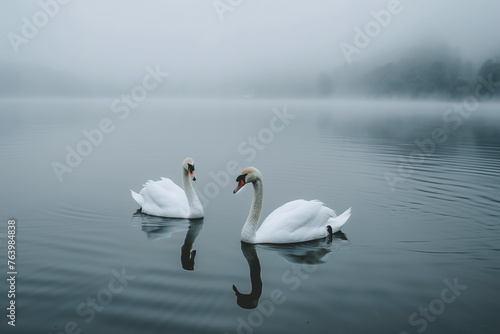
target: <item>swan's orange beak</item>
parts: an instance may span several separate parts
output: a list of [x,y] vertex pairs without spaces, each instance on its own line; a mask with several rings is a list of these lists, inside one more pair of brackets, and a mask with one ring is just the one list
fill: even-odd
[[246,183],[242,180],[239,181],[237,186],[233,192],[233,194],[236,194],[245,184]]

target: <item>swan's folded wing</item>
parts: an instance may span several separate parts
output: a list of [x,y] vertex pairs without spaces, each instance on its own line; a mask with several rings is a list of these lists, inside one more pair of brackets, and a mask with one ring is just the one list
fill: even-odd
[[317,201],[296,200],[287,203],[273,211],[263,222],[256,233],[257,239],[261,242],[286,243],[299,242],[321,238],[327,236],[327,232],[326,227],[328,219],[335,216],[334,211],[324,206],[323,202]]
[[157,184],[166,190],[166,191],[175,193],[179,196],[185,196],[185,191],[171,180],[172,179],[162,177],[161,180],[156,182]]
[[[169,182],[161,181],[156,182],[152,181],[148,181],[142,191],[140,192],[144,199],[143,212],[154,215],[170,217],[181,217],[189,212],[189,207],[186,196],[183,190],[181,189],[171,181],[166,179],[171,182],[169,190],[164,187]],[[176,188],[180,190],[179,192]]]
[[260,228],[264,228],[264,225],[268,225],[267,221],[270,221],[269,226],[279,226],[287,230],[295,230],[304,226],[315,227],[322,226],[326,226],[326,221],[331,217],[335,217],[335,212],[331,209],[324,206],[324,203],[316,200],[307,201],[302,199],[300,200],[295,200],[287,203],[277,208],[265,219]]

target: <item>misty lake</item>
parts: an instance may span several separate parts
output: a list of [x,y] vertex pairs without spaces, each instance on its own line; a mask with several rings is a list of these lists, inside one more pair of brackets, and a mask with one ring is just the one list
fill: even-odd
[[[0,209],[3,228],[0,233],[2,333],[387,333],[499,333],[500,290],[500,117],[499,104],[450,102],[287,100],[248,100],[172,100],[148,99],[135,108],[111,109],[112,99],[59,99],[2,100],[0,118]],[[319,199],[340,214],[352,206],[352,215],[343,229],[330,240],[278,246],[241,244],[240,233],[252,200],[251,186],[233,195],[237,173],[246,166],[255,166],[262,172],[265,185],[263,218],[283,203],[296,199]],[[196,164],[195,188],[205,207],[205,218],[198,220],[167,219],[139,214],[129,190],[139,191],[145,181],[167,177],[181,185],[181,162],[191,156]],[[8,325],[7,249],[7,221],[16,221],[15,329]],[[242,294],[237,299],[233,284]]]

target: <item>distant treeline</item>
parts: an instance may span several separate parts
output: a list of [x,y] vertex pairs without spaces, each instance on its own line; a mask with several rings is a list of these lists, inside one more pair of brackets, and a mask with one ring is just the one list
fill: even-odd
[[[425,61],[420,61],[416,59],[407,59],[394,63],[389,63],[374,70],[366,76],[366,85],[370,94],[386,96],[408,96],[414,98],[437,96],[442,96],[446,98],[462,98],[468,95],[475,94],[476,87],[488,82],[492,87],[484,86],[485,90],[492,90],[492,95],[500,97],[500,61],[489,59],[485,61],[475,75],[471,75],[472,69],[470,62],[462,62],[456,58]],[[491,89],[496,84],[496,89]]]
[[442,50],[429,50],[408,55],[395,62],[390,62],[370,70],[360,70],[355,68],[356,64],[337,69],[329,73],[323,71],[317,75],[317,93],[324,96],[330,96],[349,94],[378,97],[411,98],[432,98],[457,99],[476,94],[489,94],[488,98],[500,98],[500,57],[487,59],[479,66],[475,65],[470,61],[465,61],[458,55],[445,48],[446,52]]

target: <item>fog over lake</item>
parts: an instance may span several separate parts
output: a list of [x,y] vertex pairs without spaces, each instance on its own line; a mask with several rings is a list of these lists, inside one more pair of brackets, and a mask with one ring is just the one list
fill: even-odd
[[[449,72],[460,70],[456,77],[473,80],[479,69],[489,58],[498,61],[500,47],[495,38],[499,3],[485,0],[457,4],[450,0],[437,3],[432,1],[317,1],[313,4],[303,1],[234,1],[218,0],[202,2],[150,1],[146,4],[136,1],[116,1],[94,2],[45,0],[16,2],[3,5],[0,23],[2,33],[0,63],[2,95],[119,96],[140,82],[147,66],[158,66],[170,75],[169,82],[150,93],[159,96],[222,96],[227,97],[320,96],[329,94],[356,95],[363,93],[363,75],[390,63],[411,62],[407,67],[423,66],[452,59],[460,69],[440,69]],[[334,82],[331,93],[322,80],[322,72]],[[358,85],[347,85],[354,80]]]
[[[498,333],[499,324],[498,244],[500,240],[500,45],[498,39],[500,3],[483,0],[473,2],[389,0],[385,1],[255,1],[233,0],[187,1],[117,1],[40,0],[3,2],[0,6],[0,179],[0,257],[3,261],[0,300],[4,308],[0,333],[158,333]],[[252,244],[240,241],[255,189],[247,184],[234,195],[233,190],[250,174],[241,170],[252,165],[262,173],[263,199],[261,222],[279,206],[298,199],[321,201],[339,215],[351,208],[352,214],[339,232],[303,242]],[[162,217],[141,211],[130,190],[139,193],[146,182],[168,178],[182,188],[185,181],[192,185],[203,209],[202,219]],[[291,224],[315,214],[290,210],[284,226],[269,237],[293,230]],[[168,203],[152,195],[157,203],[183,208],[183,201]],[[306,221],[298,237],[311,231]]]

